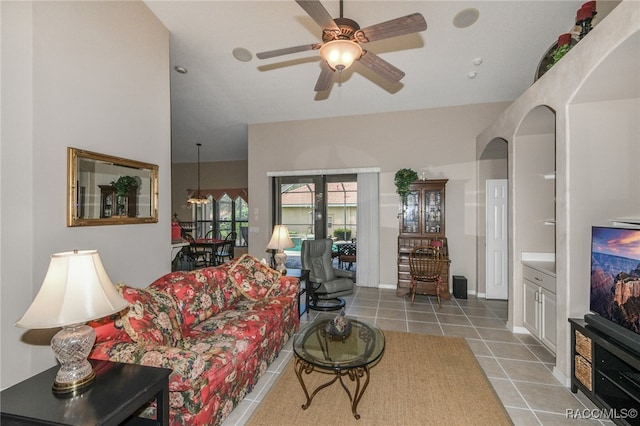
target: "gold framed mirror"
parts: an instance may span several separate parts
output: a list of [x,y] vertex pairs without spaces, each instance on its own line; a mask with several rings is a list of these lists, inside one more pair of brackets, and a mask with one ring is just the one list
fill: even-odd
[[69,147],[67,151],[68,157],[68,214],[67,227],[152,223],[158,222],[158,165],[151,164]]

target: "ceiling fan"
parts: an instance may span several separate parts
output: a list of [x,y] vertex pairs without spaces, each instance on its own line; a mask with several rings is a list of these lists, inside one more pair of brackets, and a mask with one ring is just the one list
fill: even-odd
[[314,89],[316,91],[324,91],[329,89],[335,71],[341,71],[347,68],[356,60],[387,80],[394,83],[399,81],[404,77],[405,73],[368,50],[361,48],[361,44],[426,30],[427,26],[425,19],[420,13],[415,13],[377,24],[361,29],[358,23],[353,20],[343,17],[343,0],[340,0],[340,18],[332,18],[319,0],[295,0],[323,30],[322,37],[323,43],[308,44],[258,53],[256,55],[260,60],[310,50],[320,50],[320,54],[323,60],[321,64],[321,72]]

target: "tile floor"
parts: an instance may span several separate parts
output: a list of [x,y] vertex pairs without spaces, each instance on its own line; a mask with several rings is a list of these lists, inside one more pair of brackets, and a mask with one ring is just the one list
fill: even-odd
[[[396,297],[395,290],[377,289],[358,287],[353,296],[347,298],[347,315],[357,317],[376,325],[384,330],[462,337],[466,339],[516,426],[523,425],[569,425],[588,424],[597,425],[614,423],[580,419],[567,419],[567,409],[577,410],[594,409],[594,405],[581,393],[573,394],[551,374],[555,357],[534,338],[528,335],[511,333],[506,328],[507,302],[470,298],[445,300],[439,308],[435,297],[417,296],[413,306],[407,298]],[[253,390],[232,413],[222,426],[243,425],[255,409],[292,356],[290,341]],[[335,313],[323,313],[312,311],[301,317],[301,326],[321,315],[329,315],[333,317]]]

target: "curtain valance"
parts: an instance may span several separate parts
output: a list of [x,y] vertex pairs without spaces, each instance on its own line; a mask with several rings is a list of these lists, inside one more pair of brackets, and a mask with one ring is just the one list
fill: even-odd
[[[234,200],[239,197],[248,203],[248,188],[228,188],[224,189],[201,189],[200,192],[203,197],[211,196],[214,200],[219,201],[225,194]],[[187,190],[189,197],[195,193],[195,190]]]

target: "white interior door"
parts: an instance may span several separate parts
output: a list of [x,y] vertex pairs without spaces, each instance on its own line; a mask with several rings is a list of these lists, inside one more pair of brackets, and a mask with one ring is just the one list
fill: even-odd
[[508,239],[507,230],[508,212],[507,197],[508,181],[504,179],[488,179],[486,183],[486,284],[486,299],[508,300]]

